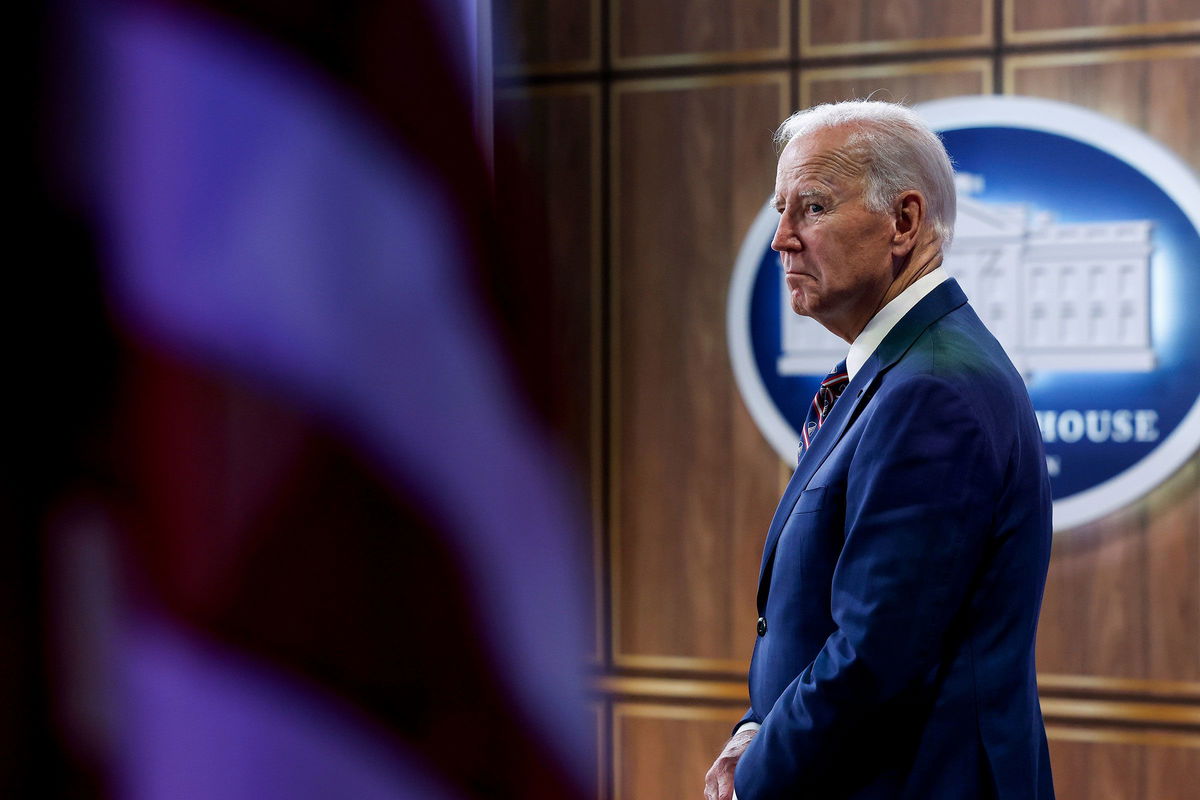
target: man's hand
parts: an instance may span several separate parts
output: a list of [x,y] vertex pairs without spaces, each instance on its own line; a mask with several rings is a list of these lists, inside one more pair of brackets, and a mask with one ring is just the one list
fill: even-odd
[[734,771],[738,760],[756,734],[758,728],[743,728],[730,738],[706,775],[705,782],[705,800],[731,800],[734,789]]

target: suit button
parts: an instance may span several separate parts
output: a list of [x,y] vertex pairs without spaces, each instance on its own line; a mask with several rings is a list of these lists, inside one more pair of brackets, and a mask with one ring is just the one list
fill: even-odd
[[764,636],[767,631],[767,623],[764,617],[759,617],[757,621],[757,633],[759,637]]

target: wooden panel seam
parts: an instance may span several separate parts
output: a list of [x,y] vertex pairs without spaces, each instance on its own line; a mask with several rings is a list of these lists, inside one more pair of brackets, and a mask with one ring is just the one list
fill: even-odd
[[800,107],[806,108],[812,105],[812,83],[823,80],[843,80],[857,78],[891,77],[895,76],[968,73],[976,72],[980,74],[984,93],[991,87],[993,80],[993,60],[986,58],[972,58],[924,62],[912,62],[821,68],[800,71]]
[[1200,700],[1200,681],[1186,681],[1124,678],[1100,676],[1039,673],[1037,678],[1039,689],[1043,694],[1059,692],[1089,692],[1128,695],[1140,695],[1178,697]]
[[[1183,731],[1128,730],[1080,726],[1048,725],[1046,729],[1048,739],[1054,741],[1200,748],[1200,734]],[[635,702],[618,702],[613,704],[613,722],[610,750],[613,754],[615,776],[620,776],[618,755],[620,751],[621,723],[626,718],[660,719],[686,721],[723,721],[732,724],[734,720],[729,711],[724,709]]]
[[716,700],[729,700],[744,703],[748,702],[748,692],[746,684],[729,681],[688,679],[669,679],[650,677],[609,676],[600,676],[595,685],[601,692],[611,695],[618,695]]
[[744,672],[748,665],[748,659],[722,659],[667,655],[614,653],[614,664],[619,667],[671,671],[702,672],[722,672],[733,673]]
[[1024,69],[1118,63],[1134,61],[1145,62],[1200,57],[1200,44],[1182,44],[1081,52],[1033,54],[1008,56],[1004,60],[1004,94],[1015,94],[1016,71]]
[[[1200,700],[1200,681],[1185,681],[1048,673],[1038,673],[1037,680],[1040,694],[1051,696],[1062,693],[1161,697],[1184,700]],[[748,665],[746,660],[707,659],[684,657],[639,655],[627,654],[622,656],[623,666],[633,668],[701,672],[728,672],[743,676]]]
[[1046,730],[1048,740],[1087,743],[1122,744],[1149,746],[1167,746],[1191,748],[1200,748],[1200,734],[1174,731],[1154,731],[1081,727],[1058,725],[1047,725]]
[[[1070,698],[1043,696],[1040,703],[1046,719],[1064,721],[1069,720],[1190,726],[1200,729],[1200,704],[1133,701],[1091,698]],[[746,683],[733,681],[621,676],[608,675],[597,678],[595,688],[604,694],[613,695],[687,699],[747,703],[749,698]]]
[[800,54],[801,58],[840,55],[896,54],[922,51],[963,49],[975,47],[991,47],[994,42],[994,17],[992,0],[979,0],[981,7],[981,28],[979,33],[959,36],[885,40],[871,40],[860,42],[828,44],[814,44],[811,39],[811,0],[800,0]]
[[1134,23],[1119,25],[1075,26],[1062,28],[1015,30],[1015,0],[1003,0],[1003,29],[1005,42],[1015,44],[1043,43],[1060,41],[1065,42],[1083,40],[1112,39],[1139,36],[1184,35],[1200,32],[1200,19],[1152,23]]
[[737,718],[730,719],[729,710],[721,708],[687,706],[640,702],[630,702],[618,701],[613,704],[614,722],[627,717],[636,717],[660,719],[718,721],[729,721],[731,725]]
[[1173,725],[1200,726],[1200,706],[1165,703],[1127,702],[1122,701],[1041,697],[1042,714],[1046,719],[1150,723]]
[[[1086,691],[1123,695],[1138,694],[1164,696],[1200,700],[1200,681],[1182,681],[1122,678],[1099,676],[1043,673],[1038,675],[1037,680],[1040,692],[1045,695],[1063,691],[1081,692]],[[737,683],[744,680],[746,662],[738,662],[738,679],[711,679],[703,683]],[[696,662],[704,659],[671,659],[675,661]],[[605,679],[617,679],[621,676],[605,676]],[[666,678],[656,678],[656,680],[671,680]],[[703,679],[683,679],[690,681]]]

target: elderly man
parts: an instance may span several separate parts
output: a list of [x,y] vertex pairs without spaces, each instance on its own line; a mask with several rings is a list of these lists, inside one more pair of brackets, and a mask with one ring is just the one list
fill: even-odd
[[955,218],[954,176],[942,143],[910,109],[885,102],[846,102],[801,111],[783,123],[774,201],[781,218],[772,245],[781,255],[791,307],[848,341],[847,358],[822,382],[803,429],[798,467],[781,500],[767,535],[759,581],[757,636],[749,674],[751,706],[706,777],[707,800],[796,798],[1035,799],[1054,797],[1035,679],[1034,640],[1051,544],[1051,496],[1038,428],[1023,381],[941,264]]

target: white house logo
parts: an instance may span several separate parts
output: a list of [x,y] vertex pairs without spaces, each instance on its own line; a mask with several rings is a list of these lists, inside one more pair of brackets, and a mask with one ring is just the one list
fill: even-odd
[[[944,263],[1026,379],[1044,439],[1055,501],[1055,528],[1066,529],[1103,515],[1141,496],[1181,465],[1200,444],[1200,315],[1193,312],[1200,304],[1200,185],[1187,166],[1144,134],[1093,112],[1064,104],[1026,98],[966,97],[926,104],[917,108],[942,135],[956,165],[959,194],[955,238]],[[729,298],[728,337],[738,385],[758,425],[783,459],[793,458],[807,404],[823,374],[846,353],[846,344],[811,320],[791,313],[778,256],[768,247],[779,215],[767,204],[749,230],[736,265]]]

